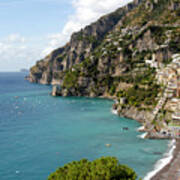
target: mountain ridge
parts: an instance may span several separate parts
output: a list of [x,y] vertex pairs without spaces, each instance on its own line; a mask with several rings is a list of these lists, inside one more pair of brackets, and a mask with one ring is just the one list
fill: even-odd
[[[36,65],[31,68],[31,72],[28,78],[30,82],[34,82],[44,84],[49,84],[53,83],[53,79],[54,79],[57,79],[53,77],[53,71],[56,72],[54,76],[59,73],[61,77],[61,72],[66,70],[72,67],[72,65],[77,64],[81,62],[87,57],[89,56],[91,51],[93,51],[98,44],[104,37],[104,35],[112,29],[126,12],[130,11],[130,10],[138,5],[142,0],[135,0],[135,1],[126,5],[125,7],[119,8],[115,11],[107,15],[103,16],[98,20],[90,25],[87,26],[83,29],[82,29],[78,32],[73,33],[69,42],[64,46],[55,50],[43,59],[37,62]],[[58,82],[55,80],[54,80],[56,84]],[[51,63],[49,63],[53,61],[55,62]]]
[[[40,61],[32,68],[28,79],[32,82],[36,82],[44,84],[58,84],[62,87],[54,86],[52,94],[55,96],[76,96],[99,97],[106,97],[116,99],[116,103],[112,106],[120,116],[124,116],[133,119],[137,120],[144,124],[151,137],[161,137],[161,134],[152,134],[152,129],[159,133],[162,129],[168,130],[168,124],[173,122],[174,113],[180,112],[179,106],[180,104],[179,96],[180,67],[179,56],[174,56],[180,53],[180,0],[136,0],[108,15],[101,18],[96,22],[85,28],[85,29],[73,34],[70,42],[62,48],[56,50],[44,59]],[[173,98],[177,98],[176,108],[173,110],[169,104],[173,103]],[[174,89],[169,86],[170,81],[177,85]],[[174,69],[175,64],[178,66]]]

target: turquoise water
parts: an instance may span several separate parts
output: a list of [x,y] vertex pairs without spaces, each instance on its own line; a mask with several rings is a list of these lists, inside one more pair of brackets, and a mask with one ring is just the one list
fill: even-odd
[[[61,97],[55,98],[50,96],[51,87],[27,83],[24,79],[25,74],[21,73],[0,73],[0,180],[41,180],[46,179],[48,175],[62,165],[73,160],[79,160],[82,158],[87,158],[91,160],[104,156],[116,156],[122,164],[126,164],[135,169],[140,177],[144,177],[146,173],[153,169],[154,163],[161,158],[167,147],[168,141],[152,140],[144,140],[137,137],[140,133],[135,130],[141,125],[133,120],[124,119],[112,114],[111,111],[112,101],[103,99],[75,98],[76,97],[66,98]],[[113,144],[110,148],[106,148],[105,144]],[[123,130],[123,127],[129,127],[128,131]]]

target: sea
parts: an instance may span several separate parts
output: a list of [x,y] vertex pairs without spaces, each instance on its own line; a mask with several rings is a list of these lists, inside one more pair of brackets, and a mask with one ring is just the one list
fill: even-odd
[[[43,180],[47,179],[49,174],[53,172],[59,167],[69,162],[85,158],[92,160],[105,156],[110,156],[117,157],[120,163],[127,165],[135,170],[139,177],[143,178],[151,171],[153,171],[158,160],[162,158],[169,147],[169,140],[151,140],[142,138],[142,133],[136,131],[141,125],[134,120],[123,118],[112,113],[112,100],[96,98],[76,97],[52,97],[50,94],[52,86],[43,85],[30,83],[24,79],[26,73],[0,73],[0,74],[0,180]],[[108,143],[111,147],[106,147]]]

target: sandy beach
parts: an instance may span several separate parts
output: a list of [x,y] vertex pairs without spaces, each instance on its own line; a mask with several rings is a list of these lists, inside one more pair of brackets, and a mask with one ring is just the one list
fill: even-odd
[[174,151],[174,155],[172,161],[167,165],[152,178],[150,179],[153,180],[180,180],[180,140],[177,140],[176,143],[176,149]]

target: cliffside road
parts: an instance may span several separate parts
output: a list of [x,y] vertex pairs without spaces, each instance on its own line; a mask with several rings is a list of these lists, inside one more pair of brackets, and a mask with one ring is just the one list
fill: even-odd
[[150,180],[180,180],[180,140],[178,140],[177,143],[176,148],[174,152],[174,157],[170,164],[169,164],[164,168],[155,176]]

